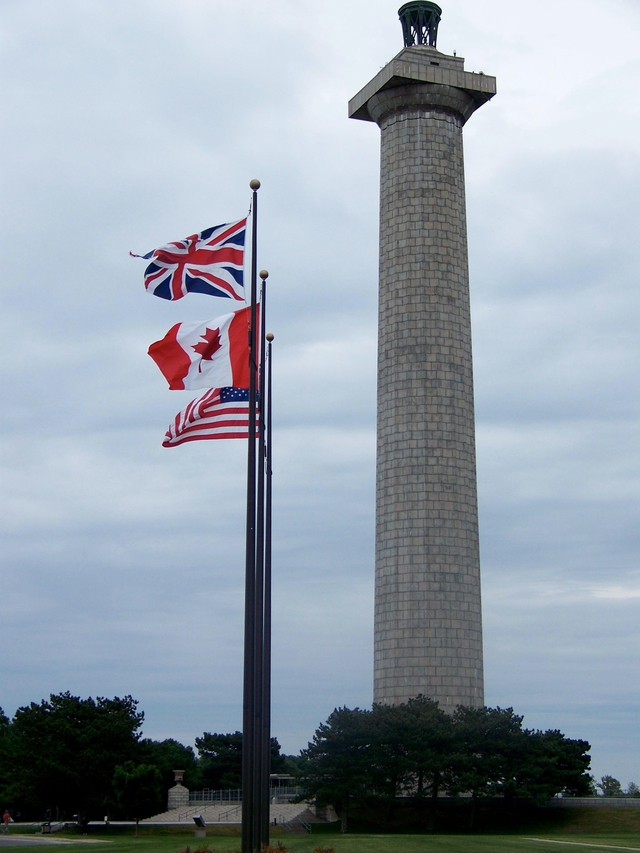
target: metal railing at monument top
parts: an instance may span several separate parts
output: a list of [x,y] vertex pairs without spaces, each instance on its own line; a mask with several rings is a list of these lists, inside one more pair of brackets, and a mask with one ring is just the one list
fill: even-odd
[[[218,790],[204,789],[199,791],[191,791],[189,795],[189,805],[194,805],[200,803],[231,802],[242,802],[242,789]],[[270,788],[269,795],[269,800],[272,802],[284,803],[291,802],[299,797],[302,793],[302,789],[297,786],[282,786]]]

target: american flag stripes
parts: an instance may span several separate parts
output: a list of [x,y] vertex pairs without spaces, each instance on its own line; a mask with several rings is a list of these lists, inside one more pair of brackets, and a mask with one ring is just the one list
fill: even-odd
[[145,271],[145,287],[148,292],[161,298],[173,301],[193,292],[245,301],[243,279],[244,249],[247,218],[235,222],[215,226],[181,240],[158,248],[144,255],[130,255],[152,260]]
[[[212,389],[193,401],[177,415],[167,431],[162,447],[174,447],[189,441],[242,438],[248,438],[248,404],[249,390],[231,387]],[[258,429],[258,416],[256,412],[256,433]]]

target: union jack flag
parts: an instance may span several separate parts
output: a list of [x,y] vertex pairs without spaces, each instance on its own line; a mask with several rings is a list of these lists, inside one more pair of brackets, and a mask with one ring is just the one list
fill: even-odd
[[130,252],[132,256],[152,260],[145,272],[145,287],[148,292],[167,300],[178,300],[190,292],[194,292],[245,301],[243,279],[244,248],[247,218],[235,222],[215,226],[181,240],[158,248],[144,255],[136,255]]

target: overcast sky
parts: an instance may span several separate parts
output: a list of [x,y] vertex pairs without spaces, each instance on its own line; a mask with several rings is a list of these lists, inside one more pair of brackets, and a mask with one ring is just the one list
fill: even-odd
[[[203,732],[240,729],[245,449],[243,442],[195,442],[172,450],[160,447],[167,423],[194,393],[170,391],[145,350],[179,320],[212,318],[229,311],[229,301],[196,295],[171,304],[144,293],[143,262],[129,256],[247,213],[251,177],[262,180],[259,266],[270,269],[270,330],[274,332],[276,387],[273,731],[288,753],[299,750],[336,705],[368,706],[372,699],[374,449],[379,131],[374,124],[346,120],[347,101],[403,47],[396,3],[385,0],[226,0],[2,0],[0,11],[2,213],[0,475],[0,526],[2,540],[0,704],[10,716],[21,705],[67,689],[80,696],[133,694],[146,714],[145,736],[190,741]],[[593,772],[640,783],[640,523],[640,239],[640,8],[636,0],[558,0],[545,18],[524,0],[447,0],[437,47],[466,58],[466,69],[498,76],[498,94],[465,128],[477,420],[487,705],[513,706],[529,727],[554,728],[592,742]]]

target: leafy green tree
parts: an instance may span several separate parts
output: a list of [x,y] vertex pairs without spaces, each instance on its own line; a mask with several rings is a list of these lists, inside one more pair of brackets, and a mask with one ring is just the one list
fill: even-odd
[[559,793],[576,796],[588,795],[591,781],[588,772],[590,763],[589,744],[585,741],[566,738],[559,730],[543,732],[522,729],[522,717],[513,713],[513,709],[487,708],[474,709],[459,707],[453,715],[455,755],[448,787],[451,793],[471,792],[474,798],[501,795],[507,798],[528,797],[544,801]]
[[422,798],[427,790],[435,797],[439,790],[451,750],[452,734],[451,718],[438,708],[438,704],[422,695],[401,705],[373,705],[371,718],[372,734],[370,750],[372,769],[372,793],[390,802],[402,794]]
[[24,811],[34,817],[42,817],[48,810],[53,816],[69,817],[76,813],[80,821],[103,816],[110,802],[115,765],[137,758],[139,731],[145,715],[137,710],[137,702],[132,697],[83,699],[66,692],[18,709],[11,725],[16,796]]
[[369,741],[366,747],[367,761],[370,773],[369,794],[385,801],[391,816],[395,799],[406,787],[410,770],[407,752],[407,721],[402,713],[401,706],[374,704],[372,710],[363,720]]
[[373,731],[372,712],[358,709],[351,710],[344,707],[333,711],[325,724],[320,725],[307,749],[301,753],[305,761],[302,783],[304,797],[311,798],[320,806],[332,805],[339,811],[341,818],[341,832],[347,832],[349,810],[353,807],[364,804],[371,795],[373,786],[372,771],[373,756],[372,751]]
[[300,777],[303,773],[305,761],[301,755],[287,755],[283,754],[279,757],[282,759],[282,764],[280,770],[275,770],[272,772],[278,772],[296,778]]
[[474,801],[481,797],[504,795],[511,796],[515,793],[513,781],[514,770],[518,757],[523,754],[525,736],[522,730],[522,717],[513,713],[513,709],[474,708],[458,706],[453,716],[453,754],[447,781],[447,788],[452,794],[471,793]]
[[3,808],[13,804],[15,797],[15,789],[12,776],[12,768],[14,763],[12,753],[12,733],[9,719],[0,707],[0,801],[3,805]]
[[621,784],[617,779],[609,775],[603,775],[599,783],[597,783],[597,787],[601,790],[604,797],[622,797],[623,795]]
[[549,730],[545,732],[537,731],[525,731],[526,742],[514,778],[516,792],[518,796],[528,796],[543,802],[560,793],[569,796],[589,796],[592,791],[592,779],[588,772],[590,766],[589,743],[582,740],[566,738],[559,730]]
[[634,782],[630,782],[624,795],[628,797],[636,798],[640,797],[640,787]]
[[192,747],[184,745],[173,739],[166,739],[162,741],[156,741],[149,739],[142,739],[139,743],[138,759],[142,763],[155,766],[160,771],[162,779],[163,797],[166,802],[167,790],[175,785],[174,770],[185,770],[184,785],[192,791],[203,787],[199,764],[196,758]]
[[588,792],[585,796],[593,797],[598,796],[598,791],[595,778],[593,775],[589,775],[589,787]]
[[532,797],[544,802],[560,791],[570,795],[585,795],[590,789],[588,742],[566,738],[560,731],[539,732],[522,729],[523,718],[510,709],[458,707],[453,715],[447,715],[432,701],[422,695],[398,706],[374,705],[372,711],[336,709],[316,731],[313,742],[302,753],[302,778],[304,795],[322,806],[332,804],[340,811],[345,832],[349,810],[373,800],[385,804],[391,812],[399,794],[419,800],[428,793],[435,798],[441,792],[472,795],[471,822],[472,826],[477,799],[488,797]]
[[195,744],[200,757],[201,776],[206,787],[216,790],[221,789],[240,789],[242,784],[242,732],[230,733],[225,734],[204,732],[202,737],[196,737]]
[[135,837],[138,838],[138,827],[140,819],[154,815],[159,809],[162,797],[162,777],[158,768],[152,765],[144,764],[137,765],[130,761],[122,765],[116,766],[113,777],[113,787],[120,810],[128,817],[133,816],[136,822],[136,828]]
[[[227,789],[239,789],[242,785],[242,733],[237,731],[233,733],[222,734],[205,732],[202,737],[198,737],[195,742],[200,758],[200,767],[201,779],[205,786],[214,790]],[[280,745],[276,737],[271,737],[271,773],[277,773],[282,772],[284,765],[284,758],[280,753]]]
[[396,798],[402,794],[422,798],[427,792],[436,797],[451,764],[453,732],[451,717],[440,710],[437,703],[422,695],[400,706],[374,705],[372,711],[336,709],[317,731],[312,742],[301,754],[305,762],[302,773],[304,792],[321,806],[332,804],[340,811],[342,823],[342,831],[346,831],[350,809],[363,805],[372,799],[385,802],[391,813]]
[[592,787],[591,777],[585,772],[589,768],[590,757],[586,752],[590,745],[584,741],[576,741],[564,737],[561,732],[552,730],[546,732],[523,730],[519,738],[518,748],[504,766],[505,777],[497,782],[502,786],[505,797],[510,798],[515,796],[531,798],[543,803],[558,793],[576,796],[585,796],[590,794]]
[[445,779],[450,772],[453,751],[454,737],[453,721],[451,716],[440,709],[438,703],[426,697],[420,695],[404,704],[399,705],[396,712],[404,722],[406,750],[411,782],[411,788],[416,798],[422,798],[427,791],[433,799],[437,798]]

